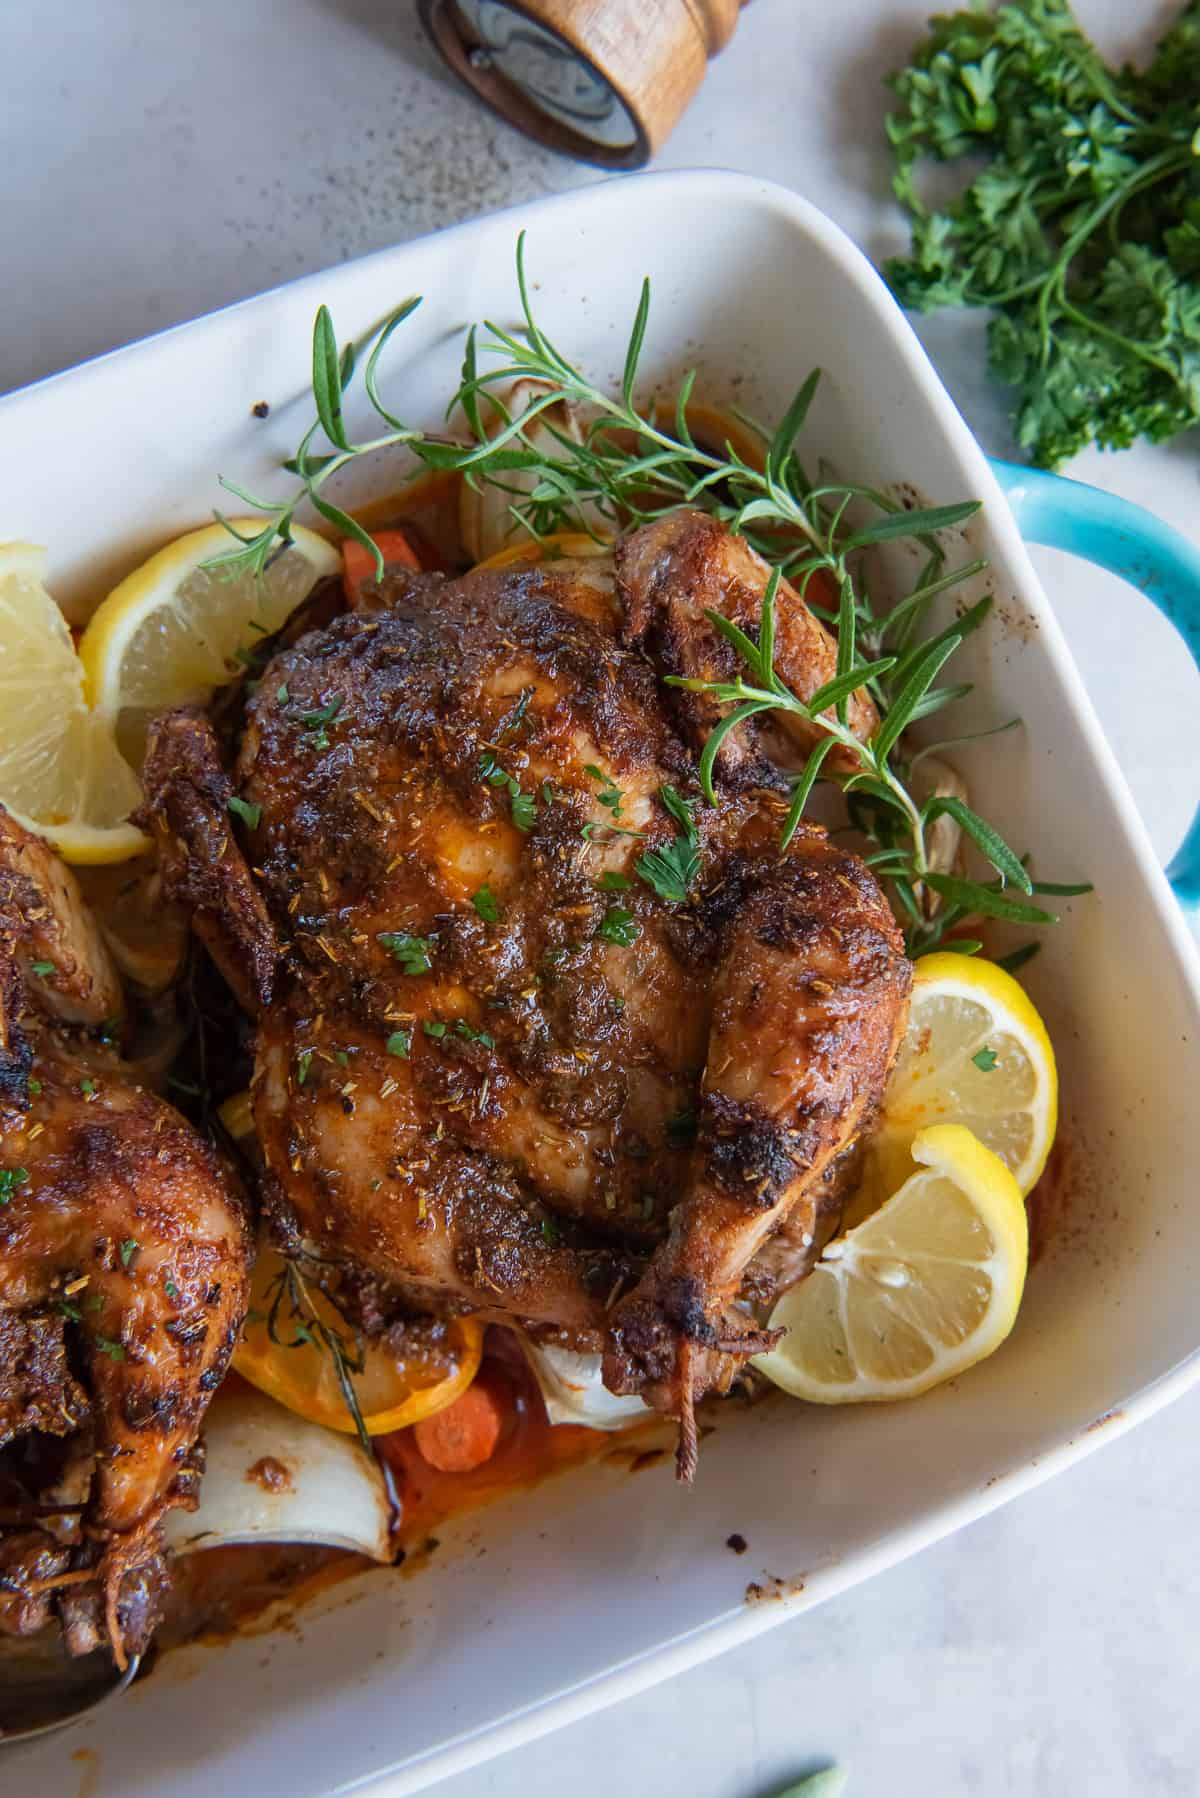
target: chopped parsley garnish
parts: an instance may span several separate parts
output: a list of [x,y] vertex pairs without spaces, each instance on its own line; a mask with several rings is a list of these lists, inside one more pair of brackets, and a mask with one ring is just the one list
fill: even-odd
[[543,804],[547,806],[552,805],[555,801],[555,796],[552,784],[549,779],[544,779],[541,785],[541,795]]
[[492,1050],[495,1046],[494,1039],[488,1032],[476,1029],[463,1019],[458,1019],[455,1023],[454,1028],[457,1035],[468,1041],[481,1043],[485,1048]]
[[318,729],[333,721],[344,706],[344,696],[338,694],[333,700],[323,707],[308,711],[300,714],[300,722],[307,729]]
[[174,1300],[179,1297],[178,1289],[174,1282],[168,1278],[164,1283],[164,1292],[170,1299]]
[[31,973],[40,978],[44,978],[57,972],[56,964],[50,960],[39,960],[31,963]]
[[138,1250],[140,1245],[137,1239],[130,1238],[122,1241],[118,1247],[123,1268],[128,1269],[133,1257]]
[[349,1068],[349,1054],[344,1050],[339,1049],[334,1052],[334,1058],[337,1064],[343,1068]]
[[27,1082],[27,1090],[30,1095],[36,1096],[40,1095],[43,1089],[41,1081],[37,1078],[30,1076]]
[[546,1217],[541,1220],[541,1232],[543,1239],[547,1246],[554,1246],[559,1242],[560,1232],[557,1224],[553,1219]]
[[596,884],[599,890],[608,892],[629,890],[632,883],[626,875],[614,870],[608,870],[602,874]]
[[260,823],[262,809],[259,804],[246,801],[239,796],[233,794],[227,802],[229,812],[238,817],[252,830],[257,829]]
[[623,792],[607,774],[595,764],[586,764],[583,771],[600,784],[600,790],[597,795],[597,802],[610,811],[614,822],[620,818]]
[[312,735],[313,747],[322,750],[329,747],[330,740],[326,726],[334,721],[341,711],[344,704],[344,696],[338,695],[326,706],[305,712],[300,715],[300,721],[306,731]]
[[446,1024],[439,1020],[423,1020],[422,1027],[424,1034],[437,1040],[445,1037],[447,1030]]
[[481,755],[478,766],[478,777],[494,787],[507,786],[511,792],[519,790],[519,783],[504,770],[493,753],[485,750]]
[[971,1058],[974,1065],[982,1072],[991,1072],[997,1064],[998,1056],[996,1052],[988,1046],[984,1046]]
[[312,1049],[307,1049],[299,1053],[297,1060],[297,1083],[301,1086],[305,1084],[309,1074],[314,1054]]
[[398,1029],[389,1035],[385,1045],[387,1054],[403,1059],[408,1059],[410,1055],[411,1043],[411,1030]]
[[93,1339],[97,1348],[112,1359],[119,1362],[126,1360],[126,1350],[123,1344],[97,1334]]
[[79,1086],[79,1091],[87,1098],[93,1097],[97,1089],[96,1082],[89,1078],[80,1079]]
[[29,1177],[28,1170],[23,1167],[0,1169],[0,1205],[8,1204],[17,1188],[28,1181]]
[[431,969],[431,956],[435,939],[419,937],[407,932],[384,932],[378,934],[378,940],[383,947],[390,952],[406,975],[417,976],[429,973]]
[[279,704],[284,705],[288,703],[290,697],[289,690],[285,682],[279,686],[276,693],[276,699]]
[[526,833],[532,830],[537,814],[537,804],[533,797],[522,792],[518,781],[501,766],[492,751],[484,751],[480,757],[477,770],[479,778],[493,787],[506,789],[510,797],[512,822],[517,829]]
[[79,1308],[66,1299],[57,1299],[55,1304],[60,1313],[70,1321],[78,1323],[82,1321],[82,1313]]
[[666,1128],[668,1140],[673,1147],[690,1147],[696,1140],[698,1132],[698,1120],[695,1113],[690,1109],[673,1115],[667,1121]]
[[664,785],[658,794],[663,806],[680,825],[680,831],[668,845],[644,852],[635,865],[638,874],[665,902],[683,904],[700,873],[699,834],[692,815],[691,805],[672,786]]
[[487,923],[494,923],[498,921],[500,914],[499,903],[488,885],[484,884],[473,894],[471,902],[478,916]]
[[606,912],[598,928],[598,934],[607,941],[618,946],[629,946],[636,942],[642,933],[641,927],[630,912],[622,907],[610,906]]

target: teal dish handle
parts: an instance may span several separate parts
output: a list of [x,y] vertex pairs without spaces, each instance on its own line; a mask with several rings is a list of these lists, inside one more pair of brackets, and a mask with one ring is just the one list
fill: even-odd
[[[1032,543],[1064,550],[1087,560],[1128,581],[1154,603],[1178,630],[1194,660],[1200,665],[1200,548],[1147,510],[1097,488],[1037,469],[988,459],[1024,538]],[[1200,905],[1200,808],[1181,846],[1166,871],[1179,900],[1190,906]]]

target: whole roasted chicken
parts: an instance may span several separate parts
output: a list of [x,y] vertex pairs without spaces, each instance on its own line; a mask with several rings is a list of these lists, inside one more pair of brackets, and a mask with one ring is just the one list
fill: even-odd
[[[680,511],[630,534],[610,554],[444,577],[396,569],[362,587],[352,610],[292,642],[262,672],[228,774],[208,720],[189,710],[161,718],[150,735],[143,823],[155,833],[165,878],[258,1026],[253,1111],[267,1166],[265,1200],[278,1241],[338,1269],[376,1316],[395,1306],[476,1310],[604,1355],[605,1381],[681,1418],[680,1471],[695,1467],[694,1399],[728,1381],[767,1339],[743,1298],[781,1242],[810,1259],[837,1210],[840,1174],[874,1115],[905,1021],[910,969],[885,899],[865,864],[810,825],[779,850],[788,786],[780,765],[805,753],[814,728],[798,720],[793,741],[744,724],[724,738],[716,764],[717,804],[700,796],[697,757],[723,709],[706,694],[665,685],[664,677],[725,678],[737,659],[708,613],[757,629],[768,569],[744,542],[700,512]],[[808,697],[835,672],[835,644],[786,583],[778,593],[776,669],[799,696]],[[875,714],[860,694],[848,718],[865,735]]]

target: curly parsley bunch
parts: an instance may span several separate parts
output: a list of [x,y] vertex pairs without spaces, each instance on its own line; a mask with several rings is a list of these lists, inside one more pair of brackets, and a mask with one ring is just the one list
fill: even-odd
[[[1189,0],[1145,71],[1109,69],[1079,28],[1065,0],[1011,0],[993,12],[976,9],[934,19],[910,66],[890,78],[901,104],[886,126],[897,157],[894,190],[912,218],[912,255],[885,264],[885,275],[903,305],[922,312],[953,306],[992,308],[988,360],[993,374],[1019,391],[1015,418],[1018,440],[1042,466],[1056,467],[1091,441],[1110,448],[1128,447],[1141,435],[1158,442],[1200,422],[1200,0]],[[940,211],[925,207],[914,182],[915,166],[926,156],[942,162],[982,157],[987,161],[959,198]]]

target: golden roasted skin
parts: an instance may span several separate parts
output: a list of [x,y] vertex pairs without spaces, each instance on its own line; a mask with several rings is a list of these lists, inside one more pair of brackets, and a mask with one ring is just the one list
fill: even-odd
[[[744,540],[701,511],[680,508],[630,534],[615,547],[616,568],[625,601],[625,641],[645,647],[662,674],[725,682],[745,672],[732,645],[713,625],[708,614],[715,611],[757,640],[770,568]],[[805,703],[838,672],[835,640],[787,581],[780,581],[777,593],[774,667],[787,686]],[[771,767],[752,723],[728,732],[716,757],[725,781],[753,785],[770,778]],[[673,689],[667,701],[685,738],[699,751],[726,708],[710,694]],[[805,754],[822,735],[817,727],[793,713],[780,712],[775,729]],[[864,742],[878,721],[874,702],[861,690],[847,704],[847,725]],[[836,747],[826,765],[853,773],[855,765],[845,748]]]
[[[782,859],[767,845],[756,871],[743,870],[744,896],[726,926],[715,976],[707,1064],[701,1083],[698,1136],[682,1200],[672,1212],[669,1232],[636,1290],[617,1305],[610,1319],[604,1381],[614,1391],[640,1391],[687,1420],[693,1399],[723,1382],[747,1346],[727,1317],[747,1266],[786,1220],[790,1236],[811,1245],[820,1227],[829,1173],[872,1120],[905,1026],[910,980],[898,929],[873,877],[861,861],[818,835],[801,838]],[[688,1431],[680,1451],[686,1472],[695,1459]]]
[[[0,1441],[34,1432],[69,1437],[86,1430],[90,1464],[81,1536],[72,1542],[71,1594],[75,1621],[67,1639],[81,1651],[95,1645],[100,1629],[80,1611],[84,1586],[102,1593],[107,1633],[119,1661],[127,1637],[141,1638],[152,1621],[147,1567],[161,1555],[157,1524],[165,1508],[190,1499],[195,1477],[194,1450],[206,1406],[225,1372],[246,1308],[252,1250],[242,1199],[229,1173],[187,1122],[157,1096],[132,1082],[108,1043],[71,1032],[63,1022],[110,1005],[115,978],[70,871],[0,811],[0,1198],[0,1355],[6,1375]],[[52,972],[28,954],[30,934],[62,960]],[[52,941],[46,918],[29,914],[32,882],[35,915],[45,907],[57,922]]]
[[[252,705],[238,773],[241,794],[263,812],[251,845],[274,922],[290,944],[292,976],[261,1020],[254,1107],[285,1226],[324,1254],[355,1259],[407,1289],[598,1336],[612,1292],[628,1281],[628,1256],[653,1245],[685,1159],[665,1123],[686,1110],[703,1053],[703,976],[682,971],[668,940],[672,920],[631,875],[642,839],[612,832],[612,822],[666,839],[674,832],[657,792],[686,763],[659,713],[653,673],[619,649],[611,569],[583,563],[550,580],[538,573],[404,584],[385,611],[344,619],[271,665]],[[619,902],[642,932],[629,948],[597,933]],[[602,890],[605,873],[631,887]]]
[[[708,606],[755,626],[768,571],[751,551],[699,513],[634,532],[608,559],[478,571],[457,580],[393,571],[371,603],[302,638],[269,664],[249,704],[234,785],[257,824],[241,834],[281,952],[271,1004],[261,1008],[253,1105],[269,1171],[267,1201],[283,1239],[410,1294],[560,1329],[575,1345],[606,1348],[609,1380],[689,1419],[695,1393],[721,1383],[762,1339],[732,1306],[748,1263],[786,1219],[829,1209],[834,1167],[869,1121],[903,1026],[910,970],[876,881],[858,860],[806,826],[781,860],[777,840],[788,786],[750,725],[720,758],[718,804],[705,805],[696,789],[696,756],[715,718],[663,685],[662,674],[728,672]],[[790,588],[780,589],[777,633],[783,677],[808,694],[834,671],[833,641]],[[683,893],[661,893],[638,872],[647,853],[679,852],[684,833],[663,792],[674,788],[693,809],[695,862]],[[148,815],[171,802],[171,732],[196,725],[164,724],[147,767]],[[244,874],[222,849],[220,866],[237,890]]]

